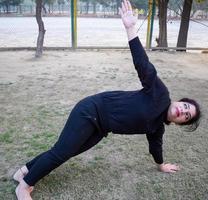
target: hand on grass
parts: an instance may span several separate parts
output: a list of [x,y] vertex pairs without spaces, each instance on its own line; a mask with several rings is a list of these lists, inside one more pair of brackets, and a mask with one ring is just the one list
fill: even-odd
[[179,166],[178,165],[170,164],[171,163],[163,164],[165,163],[158,165],[159,170],[162,172],[170,173],[174,173],[180,170]]

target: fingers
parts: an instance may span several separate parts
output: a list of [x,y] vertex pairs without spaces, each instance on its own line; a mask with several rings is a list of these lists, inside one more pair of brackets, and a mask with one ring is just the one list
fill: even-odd
[[124,2],[124,5],[126,9],[127,12],[129,9],[128,5],[127,0],[122,1]]
[[130,1],[127,0],[128,9],[131,11],[132,11],[132,7]]
[[132,8],[131,3],[127,0],[123,0],[122,5],[122,12],[125,13],[128,11],[132,11]]
[[125,13],[127,12],[127,8],[125,6],[124,2],[122,2],[122,12]]

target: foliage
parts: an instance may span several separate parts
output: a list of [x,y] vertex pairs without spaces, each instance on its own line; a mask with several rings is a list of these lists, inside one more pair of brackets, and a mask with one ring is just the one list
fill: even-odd
[[171,10],[175,11],[177,13],[180,11],[182,11],[183,3],[183,1],[173,0],[169,0],[168,8]]
[[43,4],[52,5],[57,1],[55,0],[43,0]]
[[138,9],[144,9],[145,11],[148,10],[148,1],[144,0],[133,0],[131,1],[134,8],[135,7]]
[[57,0],[57,3],[60,4],[65,4],[65,0]]
[[20,4],[23,3],[24,0],[0,0],[0,4],[1,6],[5,6],[14,5],[15,6]]
[[[193,2],[193,11],[200,10],[207,10],[208,8],[208,0],[196,0],[194,1]],[[180,10],[182,12],[183,5],[183,1],[174,0],[170,0],[169,3],[168,8],[176,12],[177,14]]]
[[21,2],[22,4],[24,0],[0,0],[0,7],[1,5],[4,9],[4,11],[5,9],[8,14],[10,10],[10,6],[17,6],[21,4]]
[[110,0],[97,0],[97,2],[105,7],[111,6],[109,5],[113,2]]
[[207,12],[208,8],[208,0],[195,0],[193,3],[193,8],[195,11],[200,10],[206,10]]
[[[120,6],[122,0],[79,0],[82,2],[95,4],[98,3],[106,7],[108,6],[115,5]],[[134,8],[135,7],[139,9],[142,9],[147,10],[148,6],[148,1],[144,0],[132,0],[131,2]]]

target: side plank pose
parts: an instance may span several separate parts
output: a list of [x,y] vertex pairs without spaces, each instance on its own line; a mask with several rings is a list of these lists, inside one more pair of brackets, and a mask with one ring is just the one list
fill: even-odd
[[164,124],[169,124],[172,122],[179,125],[189,125],[192,131],[198,128],[200,116],[200,108],[197,102],[191,99],[185,98],[175,102],[171,101],[168,90],[164,84],[157,75],[157,71],[153,65],[149,60],[141,44],[136,32],[135,26],[137,19],[133,14],[131,5],[129,1],[124,0],[120,9],[120,14],[127,33],[130,48],[134,65],[143,88],[136,91],[113,91],[100,93],[85,98],[76,104],[72,110],[58,140],[51,149],[39,155],[18,170],[13,177],[19,184],[16,189],[16,193],[18,200],[31,200],[31,194],[33,187],[38,181],[72,157],[77,155],[89,149],[98,143],[102,138],[107,136],[108,132],[119,134],[146,134],[149,145],[149,151],[152,155],[160,171],[172,173],[179,170],[179,166],[172,164],[166,164],[163,162],[162,149],[162,139],[164,131]]

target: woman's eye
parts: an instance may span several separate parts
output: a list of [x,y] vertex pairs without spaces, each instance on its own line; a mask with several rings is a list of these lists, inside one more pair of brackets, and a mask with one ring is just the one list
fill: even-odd
[[187,109],[188,108],[187,104],[184,104],[184,108]]
[[189,120],[189,114],[187,113],[185,113],[185,119],[188,120]]

